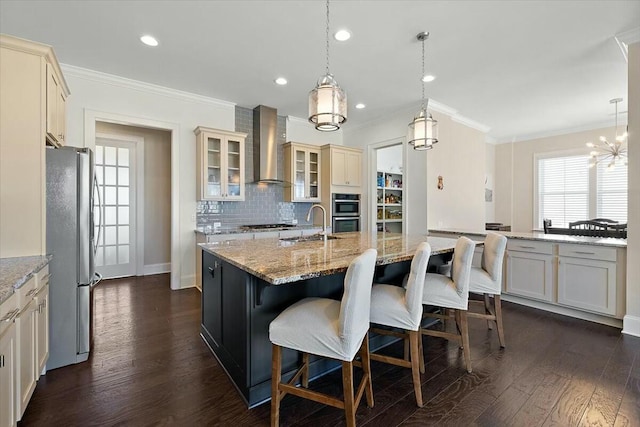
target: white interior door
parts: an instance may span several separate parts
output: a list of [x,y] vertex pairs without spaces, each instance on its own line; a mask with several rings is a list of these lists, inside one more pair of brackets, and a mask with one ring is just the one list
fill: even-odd
[[96,138],[96,175],[100,196],[94,198],[99,214],[100,221],[96,227],[97,247],[95,262],[96,270],[105,278],[132,276],[136,274],[136,201],[135,144],[131,142]]

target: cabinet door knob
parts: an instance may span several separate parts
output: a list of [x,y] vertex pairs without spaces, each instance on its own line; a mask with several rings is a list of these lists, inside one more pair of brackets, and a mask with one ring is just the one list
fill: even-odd
[[208,269],[213,279],[214,276],[215,278],[215,272],[214,268],[210,267],[208,267]]

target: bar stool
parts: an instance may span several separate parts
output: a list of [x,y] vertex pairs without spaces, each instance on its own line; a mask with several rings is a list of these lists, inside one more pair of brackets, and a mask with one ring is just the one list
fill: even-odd
[[[471,301],[474,303],[484,304],[485,314],[469,311],[467,317],[481,318],[487,320],[487,326],[492,330],[490,321],[495,321],[497,327],[500,347],[504,348],[505,344],[501,305],[501,296],[503,262],[507,241],[506,237],[497,233],[489,233],[485,236],[481,267],[471,267],[470,277],[469,292],[483,295],[483,301]],[[492,308],[490,301],[490,296],[493,296],[494,303]]]
[[[324,298],[306,298],[287,308],[272,321],[269,328],[269,337],[272,344],[272,382],[271,405],[271,426],[279,426],[280,401],[288,393],[345,410],[347,426],[355,426],[355,412],[365,391],[369,408],[374,406],[370,370],[368,332],[372,282],[377,254],[376,249],[368,249],[349,264],[344,283],[344,293],[341,301]],[[342,375],[344,394],[344,400],[307,389],[309,377],[309,354],[338,360],[342,362]],[[289,382],[281,383],[281,365],[282,347],[293,349],[303,353],[303,364]],[[355,396],[353,386],[353,371],[354,359],[359,349],[361,357],[361,364],[364,374]],[[303,387],[297,388],[294,383],[301,377]]]
[[[454,315],[458,333],[453,333],[421,328],[421,334],[444,338],[458,342],[462,345],[467,372],[472,373],[470,356],[467,317],[469,286],[470,273],[475,245],[473,241],[465,237],[459,237],[456,243],[451,271],[451,277],[439,274],[430,273],[426,274],[423,297],[423,304],[454,310]],[[426,312],[423,317],[439,318],[446,321],[448,315]]]
[[371,353],[370,359],[403,367],[411,368],[416,400],[418,407],[423,407],[423,403],[421,389],[420,372],[424,372],[424,360],[419,349],[420,333],[420,325],[423,309],[422,304],[424,284],[428,262],[431,252],[431,247],[428,243],[424,242],[419,245],[412,261],[408,280],[405,289],[399,286],[383,284],[374,284],[371,293],[371,301],[370,322],[376,324],[401,329],[406,332],[399,333],[380,329],[370,329],[374,332],[382,334],[398,336],[410,342],[410,361],[403,359]]

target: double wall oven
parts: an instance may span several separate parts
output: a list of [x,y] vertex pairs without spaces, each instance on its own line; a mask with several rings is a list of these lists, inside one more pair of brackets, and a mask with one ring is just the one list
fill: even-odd
[[346,194],[334,193],[332,196],[332,233],[360,231],[361,227],[360,194]]

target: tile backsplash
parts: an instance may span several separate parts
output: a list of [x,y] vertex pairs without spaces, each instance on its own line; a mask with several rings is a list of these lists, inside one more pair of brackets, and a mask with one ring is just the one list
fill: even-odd
[[[284,186],[275,184],[260,184],[253,182],[253,109],[236,107],[235,112],[235,131],[247,133],[245,144],[245,201],[233,202],[201,201],[197,202],[197,226],[213,225],[214,222],[221,222],[223,227],[234,227],[247,224],[282,223],[290,223],[296,219],[299,225],[311,224],[304,219],[312,203],[299,203],[283,202],[284,196]],[[284,154],[283,145],[286,141],[286,118],[282,116],[277,116],[278,174],[280,178],[284,177]]]

